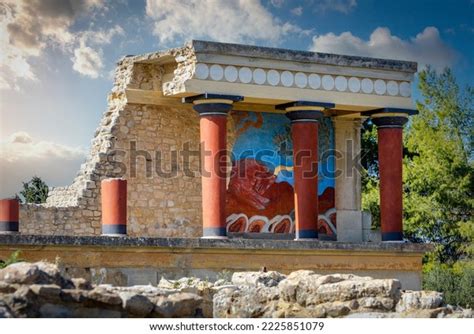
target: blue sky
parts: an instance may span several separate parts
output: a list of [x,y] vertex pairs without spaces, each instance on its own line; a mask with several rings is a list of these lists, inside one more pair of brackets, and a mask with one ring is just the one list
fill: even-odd
[[51,185],[65,185],[71,182],[86,154],[94,132],[106,107],[106,97],[112,85],[114,64],[124,55],[143,53],[180,45],[193,38],[298,49],[412,60],[418,61],[421,67],[430,63],[438,69],[448,66],[452,68],[460,83],[472,85],[474,76],[474,0],[440,1],[312,0],[291,1],[287,0],[185,0],[181,1],[163,0],[152,1],[110,0],[3,0],[0,4],[0,152],[0,195],[7,196],[35,173],[44,178]]

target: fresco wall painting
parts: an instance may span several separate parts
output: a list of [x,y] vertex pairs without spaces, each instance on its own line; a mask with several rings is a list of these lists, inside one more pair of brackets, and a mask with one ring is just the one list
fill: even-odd
[[[226,221],[228,232],[278,233],[294,233],[293,157],[291,135],[291,123],[284,114],[247,112],[240,111],[231,113],[235,123],[236,139],[232,149],[232,169],[229,183],[227,188]],[[333,173],[335,165],[333,153],[334,147],[334,129],[330,118],[324,118],[319,124],[319,138],[318,193],[319,205],[318,230],[321,235],[330,238],[336,238],[335,182]]]

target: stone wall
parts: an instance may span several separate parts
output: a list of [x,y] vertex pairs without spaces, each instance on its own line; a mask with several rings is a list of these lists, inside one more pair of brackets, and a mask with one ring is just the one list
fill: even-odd
[[320,274],[341,273],[348,273],[377,278],[398,278],[406,288],[417,290],[421,289],[422,258],[425,252],[432,249],[429,245],[405,243],[351,243],[330,241],[320,242],[287,240],[231,238],[227,240],[192,238],[143,238],[139,237],[73,236],[6,235],[0,234],[0,259],[6,259],[16,250],[21,251],[21,259],[34,262],[45,259],[53,262],[59,259],[66,269],[72,273],[91,279],[100,277],[100,281],[117,285],[156,284],[161,276],[172,279],[184,276],[194,276],[202,278],[216,278],[222,271],[255,271],[264,267],[286,273],[297,270],[314,270]]
[[[163,237],[186,236],[191,237],[201,235],[201,196],[199,166],[199,155],[190,155],[188,172],[184,175],[182,154],[178,154],[178,159],[173,159],[172,155],[186,147],[196,152],[199,148],[199,118],[189,107],[134,104],[127,102],[126,89],[140,89],[161,93],[164,68],[153,61],[165,56],[174,56],[178,63],[176,71],[188,71],[191,76],[194,70],[191,65],[192,53],[188,48],[182,48],[165,52],[133,57],[125,57],[118,64],[115,75],[115,83],[108,97],[108,106],[96,131],[92,140],[90,154],[70,186],[52,189],[46,203],[41,205],[22,205],[20,212],[20,232],[28,234],[79,235],[97,235],[101,233],[100,183],[104,178],[121,177],[128,179],[128,233],[134,236],[159,236]],[[157,173],[157,166],[162,168]]]

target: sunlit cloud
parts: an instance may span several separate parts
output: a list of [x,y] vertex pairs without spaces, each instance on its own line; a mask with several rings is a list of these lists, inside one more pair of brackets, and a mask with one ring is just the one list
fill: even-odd
[[5,142],[0,142],[0,197],[12,196],[20,190],[23,181],[28,181],[32,176],[36,175],[42,178],[51,186],[67,185],[71,182],[80,165],[85,160],[86,152],[83,148],[77,147],[72,147],[49,141],[37,140],[26,132],[20,131],[13,134]]
[[[46,1],[34,0],[23,0],[17,1],[7,0],[0,3],[0,39],[3,49],[0,53],[0,75],[4,78],[0,85],[0,89],[11,89],[20,90],[20,80],[37,81],[38,77],[32,62],[35,58],[41,58],[45,50],[51,48],[59,50],[67,55],[71,55],[71,59],[84,60],[84,50],[89,50],[88,54],[94,54],[95,61],[88,64],[95,64],[94,70],[78,72],[93,78],[98,78],[97,71],[101,69],[98,65],[104,61],[95,59],[102,54],[99,45],[104,44],[109,44],[114,36],[125,34],[123,29],[117,25],[109,29],[97,30],[86,29],[78,32],[73,32],[72,27],[77,20],[84,15],[107,10],[104,0],[50,0]],[[73,68],[85,68],[73,62]],[[94,48],[93,52],[89,51]]]
[[448,45],[441,39],[438,29],[434,27],[426,27],[422,32],[418,33],[415,37],[405,40],[391,34],[388,28],[379,27],[373,31],[368,40],[364,40],[354,35],[350,32],[345,32],[338,35],[331,33],[315,36],[313,38],[311,50],[320,52],[344,54],[404,60],[417,61],[421,68],[429,64],[438,69],[453,65],[458,58],[457,52]]
[[147,0],[146,7],[146,13],[154,22],[153,33],[161,43],[168,44],[174,43],[178,40],[189,40],[195,38],[202,38],[225,42],[250,43],[257,43],[275,45],[281,44],[286,37],[293,34],[303,34],[308,32],[289,22],[284,22],[276,17],[257,0],[226,1],[200,0],[187,0],[183,1],[165,0]]

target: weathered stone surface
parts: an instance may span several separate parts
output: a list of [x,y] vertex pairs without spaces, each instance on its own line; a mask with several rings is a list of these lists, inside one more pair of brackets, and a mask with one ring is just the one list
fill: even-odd
[[242,285],[259,286],[272,287],[277,286],[279,282],[283,280],[287,276],[274,271],[268,272],[237,272],[233,274],[231,280],[234,285]]
[[[302,270],[290,274],[275,286],[273,283],[266,285],[259,282],[265,282],[269,273],[236,273],[234,276],[239,278],[232,282],[241,284],[234,287],[220,289],[214,296],[214,317],[343,317],[347,316],[356,317],[360,314],[369,317],[417,317],[468,316],[473,313],[466,312],[460,309],[455,312],[447,307],[439,307],[443,304],[441,294],[430,292],[402,292],[400,282],[394,279],[376,279],[345,274],[320,275],[312,271]],[[397,312],[394,311],[398,302]]]
[[32,265],[31,263],[22,262],[16,263],[10,265],[5,268],[0,270],[0,281],[11,284],[33,284],[38,280],[40,275],[40,271],[37,265]]
[[11,317],[192,317],[271,317],[275,318],[320,317],[374,317],[379,318],[408,317],[439,318],[450,317],[473,318],[473,310],[450,306],[444,303],[442,294],[434,291],[402,291],[399,281],[391,279],[375,279],[346,274],[321,275],[311,271],[297,271],[286,276],[277,272],[257,272],[235,273],[230,283],[223,279],[214,283],[191,277],[185,277],[178,280],[161,279],[158,286],[144,285],[125,287],[108,284],[94,285],[83,279],[66,279],[55,265],[44,263],[24,263],[10,266],[1,271],[0,290],[0,318]]
[[[411,243],[353,243],[329,241],[319,242],[306,242],[290,240],[266,240],[244,239],[230,239],[226,240],[216,239],[192,238],[186,238],[181,235],[172,238],[150,237],[111,237],[89,236],[50,235],[0,234],[0,243],[6,245],[13,247],[20,247],[23,245],[46,245],[51,246],[55,245],[104,246],[123,247],[121,246],[146,247],[167,247],[188,249],[191,248],[206,249],[211,248],[222,248],[255,250],[263,248],[269,250],[283,250],[287,249],[296,250],[348,250],[352,251],[377,252],[423,253],[432,250],[433,246],[429,244]],[[71,275],[77,277],[77,274],[84,275],[84,273],[72,271]]]
[[0,281],[11,284],[55,284],[64,287],[71,287],[72,283],[63,277],[56,265],[44,262],[30,263],[22,262],[12,264],[5,268],[0,270]]
[[[2,271],[2,278],[9,281],[0,280],[0,317],[129,317],[145,317],[149,316],[170,317],[188,317],[201,316],[205,313],[212,317],[212,283],[202,281],[192,278],[182,279],[181,290],[164,288],[151,286],[117,287],[107,284],[96,286],[84,279],[76,278],[69,280],[62,276],[56,265],[45,263],[23,263],[9,266]],[[195,293],[200,293],[208,297],[208,309],[204,312],[206,305],[203,298]],[[180,292],[184,290],[197,292]]]
[[84,294],[86,297],[98,303],[117,306],[115,305],[121,305],[123,302],[122,296],[116,295],[118,294],[111,293],[100,288],[96,288]]
[[3,281],[0,281],[0,293],[11,293],[15,291],[15,290],[19,287],[13,284],[10,284]]
[[243,286],[220,289],[215,295],[213,304],[214,308],[213,317],[237,317],[242,318],[269,317],[276,309],[276,304],[279,298],[279,292],[277,287],[267,287],[262,284],[258,286],[241,285]]
[[[169,280],[161,278],[158,284],[159,288],[170,290],[175,290],[180,292],[184,292],[196,294],[202,298],[201,308],[202,312],[202,316],[208,318],[212,317],[213,301],[213,297],[218,288],[214,288],[215,284],[208,281],[204,281],[198,278],[184,278],[177,280]],[[222,280],[217,284],[220,286],[230,282],[225,282]]]
[[191,317],[200,316],[202,312],[197,311],[201,310],[200,306],[202,302],[202,298],[197,295],[193,293],[176,293],[170,295],[167,297],[161,297],[157,298],[155,306],[153,312],[155,316],[160,317],[174,318],[183,317]]
[[61,289],[60,287],[54,284],[46,285],[35,284],[30,286],[31,291],[40,297],[47,299],[57,300],[60,299]]
[[147,297],[131,292],[123,292],[119,294],[123,302],[123,308],[129,313],[138,317],[145,317],[149,315],[153,309],[154,305]]
[[12,318],[14,317],[11,313],[8,308],[2,305],[0,305],[0,318]]
[[404,312],[411,309],[435,309],[443,304],[443,297],[442,293],[434,291],[405,291],[402,296],[399,302],[396,306],[396,312]]
[[87,290],[91,290],[92,288],[92,286],[90,282],[84,278],[72,278],[71,280],[74,287],[74,288],[78,289]]
[[317,304],[323,302],[328,302],[341,300],[343,301],[355,299],[363,297],[375,297],[375,296],[392,298],[398,300],[400,293],[401,286],[399,280],[381,279],[366,280],[350,279],[336,283],[324,284],[319,286],[315,295],[308,299],[307,303],[311,304],[312,303]]

